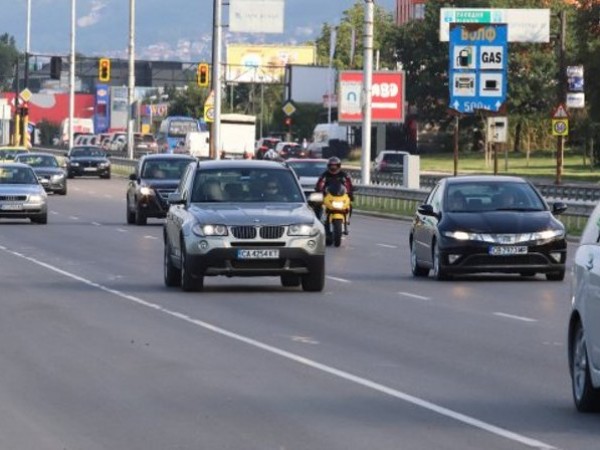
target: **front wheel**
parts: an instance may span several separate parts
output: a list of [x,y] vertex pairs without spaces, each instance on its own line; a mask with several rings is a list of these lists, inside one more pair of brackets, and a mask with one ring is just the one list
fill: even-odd
[[411,242],[410,249],[410,257],[411,269],[413,276],[418,277],[424,277],[428,276],[430,269],[420,266],[418,263],[416,251],[416,246],[414,242]]
[[181,273],[180,269],[176,268],[173,263],[171,259],[171,253],[169,244],[165,240],[164,249],[164,282],[167,287],[177,287],[181,285]]
[[343,228],[343,220],[341,219],[333,219],[332,224],[332,234],[333,244],[335,247],[339,247],[341,245]]
[[181,252],[181,265],[180,270],[181,280],[180,284],[183,291],[190,292],[201,291],[203,288],[204,276],[194,276],[191,271],[191,265],[187,256],[187,253],[185,249],[185,244],[182,240],[180,254]]
[[571,346],[571,368],[572,390],[575,405],[578,411],[583,412],[595,412],[600,410],[600,390],[593,387],[591,379],[584,329],[581,323],[578,323],[574,335]]
[[438,280],[445,280],[449,279],[449,275],[447,273],[442,267],[441,256],[439,246],[436,240],[433,246],[433,252],[432,256],[433,262],[433,276]]
[[325,281],[325,266],[324,255],[319,262],[312,267],[310,273],[302,276],[301,278],[302,290],[310,292],[320,292],[323,290]]
[[147,218],[143,211],[142,211],[137,207],[135,213],[135,224],[139,226],[143,226],[147,224]]

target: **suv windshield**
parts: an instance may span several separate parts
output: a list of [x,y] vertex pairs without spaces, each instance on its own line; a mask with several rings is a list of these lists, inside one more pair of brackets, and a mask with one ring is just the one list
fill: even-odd
[[72,148],[70,155],[72,157],[104,157],[107,155],[103,151],[97,148],[88,147],[86,148]]
[[304,202],[303,194],[299,188],[292,172],[287,170],[258,168],[254,169],[240,168],[204,170],[197,172],[194,184],[191,202],[232,202],[237,203],[260,202],[276,202],[293,203]]
[[163,179],[176,180],[180,179],[187,166],[194,160],[190,159],[153,159],[145,162],[143,165],[141,172],[141,178],[150,179]]

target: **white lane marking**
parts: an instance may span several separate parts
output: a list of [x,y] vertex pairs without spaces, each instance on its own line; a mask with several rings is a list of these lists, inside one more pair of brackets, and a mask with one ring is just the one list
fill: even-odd
[[399,247],[395,245],[384,244],[378,243],[377,246],[385,248],[396,249]]
[[122,228],[117,228],[117,231],[122,233],[126,233],[129,231]]
[[97,222],[92,222],[91,224],[94,226],[101,226],[101,224]]
[[351,281],[346,279],[332,276],[327,276],[325,277],[331,280],[343,283],[351,283]]
[[75,188],[71,188],[76,191],[81,191],[81,189],[77,187],[73,187]]
[[500,317],[508,318],[525,322],[531,323],[533,322],[537,322],[537,319],[534,319],[522,316],[513,315],[505,313],[499,312],[494,312],[493,314]]
[[104,194],[104,198],[110,199],[114,197],[113,196],[109,194]]
[[554,450],[556,447],[469,416],[370,380],[299,355],[236,333],[201,320],[195,319],[188,315],[169,309],[115,289],[110,288],[37,259],[0,246],[0,250],[18,257],[91,287],[154,310],[197,326],[206,330],[268,352],[328,374],[403,401],[489,433],[534,448],[542,450]]
[[293,336],[291,337],[292,341],[307,344],[318,345],[319,343],[318,341],[310,337],[304,336]]
[[69,219],[74,220],[79,220],[79,217],[75,216],[69,216]]
[[422,300],[431,300],[431,298],[430,297],[422,296],[420,295],[407,292],[401,292],[403,291],[399,292],[398,293],[398,294],[404,296],[415,299]]
[[53,215],[59,215],[59,213],[55,211],[50,211],[50,214]]
[[158,238],[154,236],[147,235],[143,237],[146,239],[157,240]]

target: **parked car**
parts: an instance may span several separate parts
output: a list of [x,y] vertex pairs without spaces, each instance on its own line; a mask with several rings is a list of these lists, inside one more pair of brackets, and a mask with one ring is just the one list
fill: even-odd
[[279,276],[283,286],[290,287],[302,286],[305,291],[323,291],[325,276],[325,234],[323,225],[306,203],[299,184],[292,170],[277,162],[249,160],[221,160],[203,162],[189,165],[176,192],[169,196],[170,208],[165,222],[164,247],[164,277],[166,286],[181,286],[185,291],[202,290],[205,276]]
[[410,154],[406,151],[388,150],[383,150],[378,154],[373,163],[373,167],[376,174],[383,173],[402,173],[404,165],[404,157]]
[[31,153],[24,153],[19,155],[15,158],[15,162],[26,164],[32,167],[40,183],[47,192],[51,192],[63,195],[67,195],[67,176],[66,171],[61,165],[56,157],[52,154],[46,153],[35,152]]
[[130,174],[126,198],[126,215],[128,224],[146,225],[148,217],[161,218],[165,217],[169,207],[167,199],[169,194],[175,191],[182,175],[187,166],[197,159],[186,155],[161,154],[143,156],[138,163],[135,173]]
[[98,176],[101,178],[111,179],[111,164],[106,153],[100,147],[92,146],[83,146],[81,147],[74,147],[65,155],[67,159],[67,174],[68,178],[73,178],[76,176]]
[[580,239],[579,245],[575,253],[573,261],[571,291],[571,311],[568,329],[568,360],[572,384],[572,394],[575,406],[580,412],[591,412],[600,411],[600,233],[600,204],[598,204],[590,216]]
[[275,149],[276,145],[282,140],[275,137],[263,137],[257,141],[255,152],[255,159],[263,159],[265,153],[270,149]]
[[528,277],[543,272],[548,280],[560,281],[564,279],[567,246],[565,228],[555,216],[565,211],[567,207],[564,203],[556,202],[550,208],[534,186],[523,178],[503,176],[460,176],[441,179],[430,193],[425,203],[419,206],[414,218],[409,238],[411,270],[414,276],[427,276],[432,269],[435,278],[442,280],[458,274],[492,272],[515,273]]
[[38,180],[32,168],[26,164],[18,163],[2,163],[0,166],[0,218],[27,218],[36,223],[43,224],[47,224],[47,195],[44,189]]

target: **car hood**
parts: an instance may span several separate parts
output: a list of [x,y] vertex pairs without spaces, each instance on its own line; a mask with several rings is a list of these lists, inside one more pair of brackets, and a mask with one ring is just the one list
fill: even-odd
[[38,194],[43,192],[43,189],[41,185],[10,184],[2,185],[0,183],[0,195],[19,195]]
[[80,162],[84,161],[99,162],[108,162],[108,159],[104,157],[80,156],[82,157],[71,157],[69,160],[72,162]]
[[179,180],[168,180],[146,179],[141,179],[141,185],[148,186],[152,188],[161,189],[176,189],[179,184]]
[[548,227],[556,228],[559,223],[552,215],[549,211],[492,211],[488,212],[464,213],[454,213],[450,212],[444,213],[443,219],[439,227],[445,231],[453,231],[457,230],[470,232],[500,234],[514,234],[541,231],[550,228]]
[[253,204],[249,203],[239,204],[232,203],[222,204],[211,204],[204,203],[192,205],[190,210],[198,222],[206,224],[245,225],[287,225],[301,223],[313,223],[315,218],[314,212],[304,203],[276,204]]
[[59,168],[49,167],[38,167],[40,168],[35,168],[33,169],[37,176],[48,176],[64,174],[63,170]]

